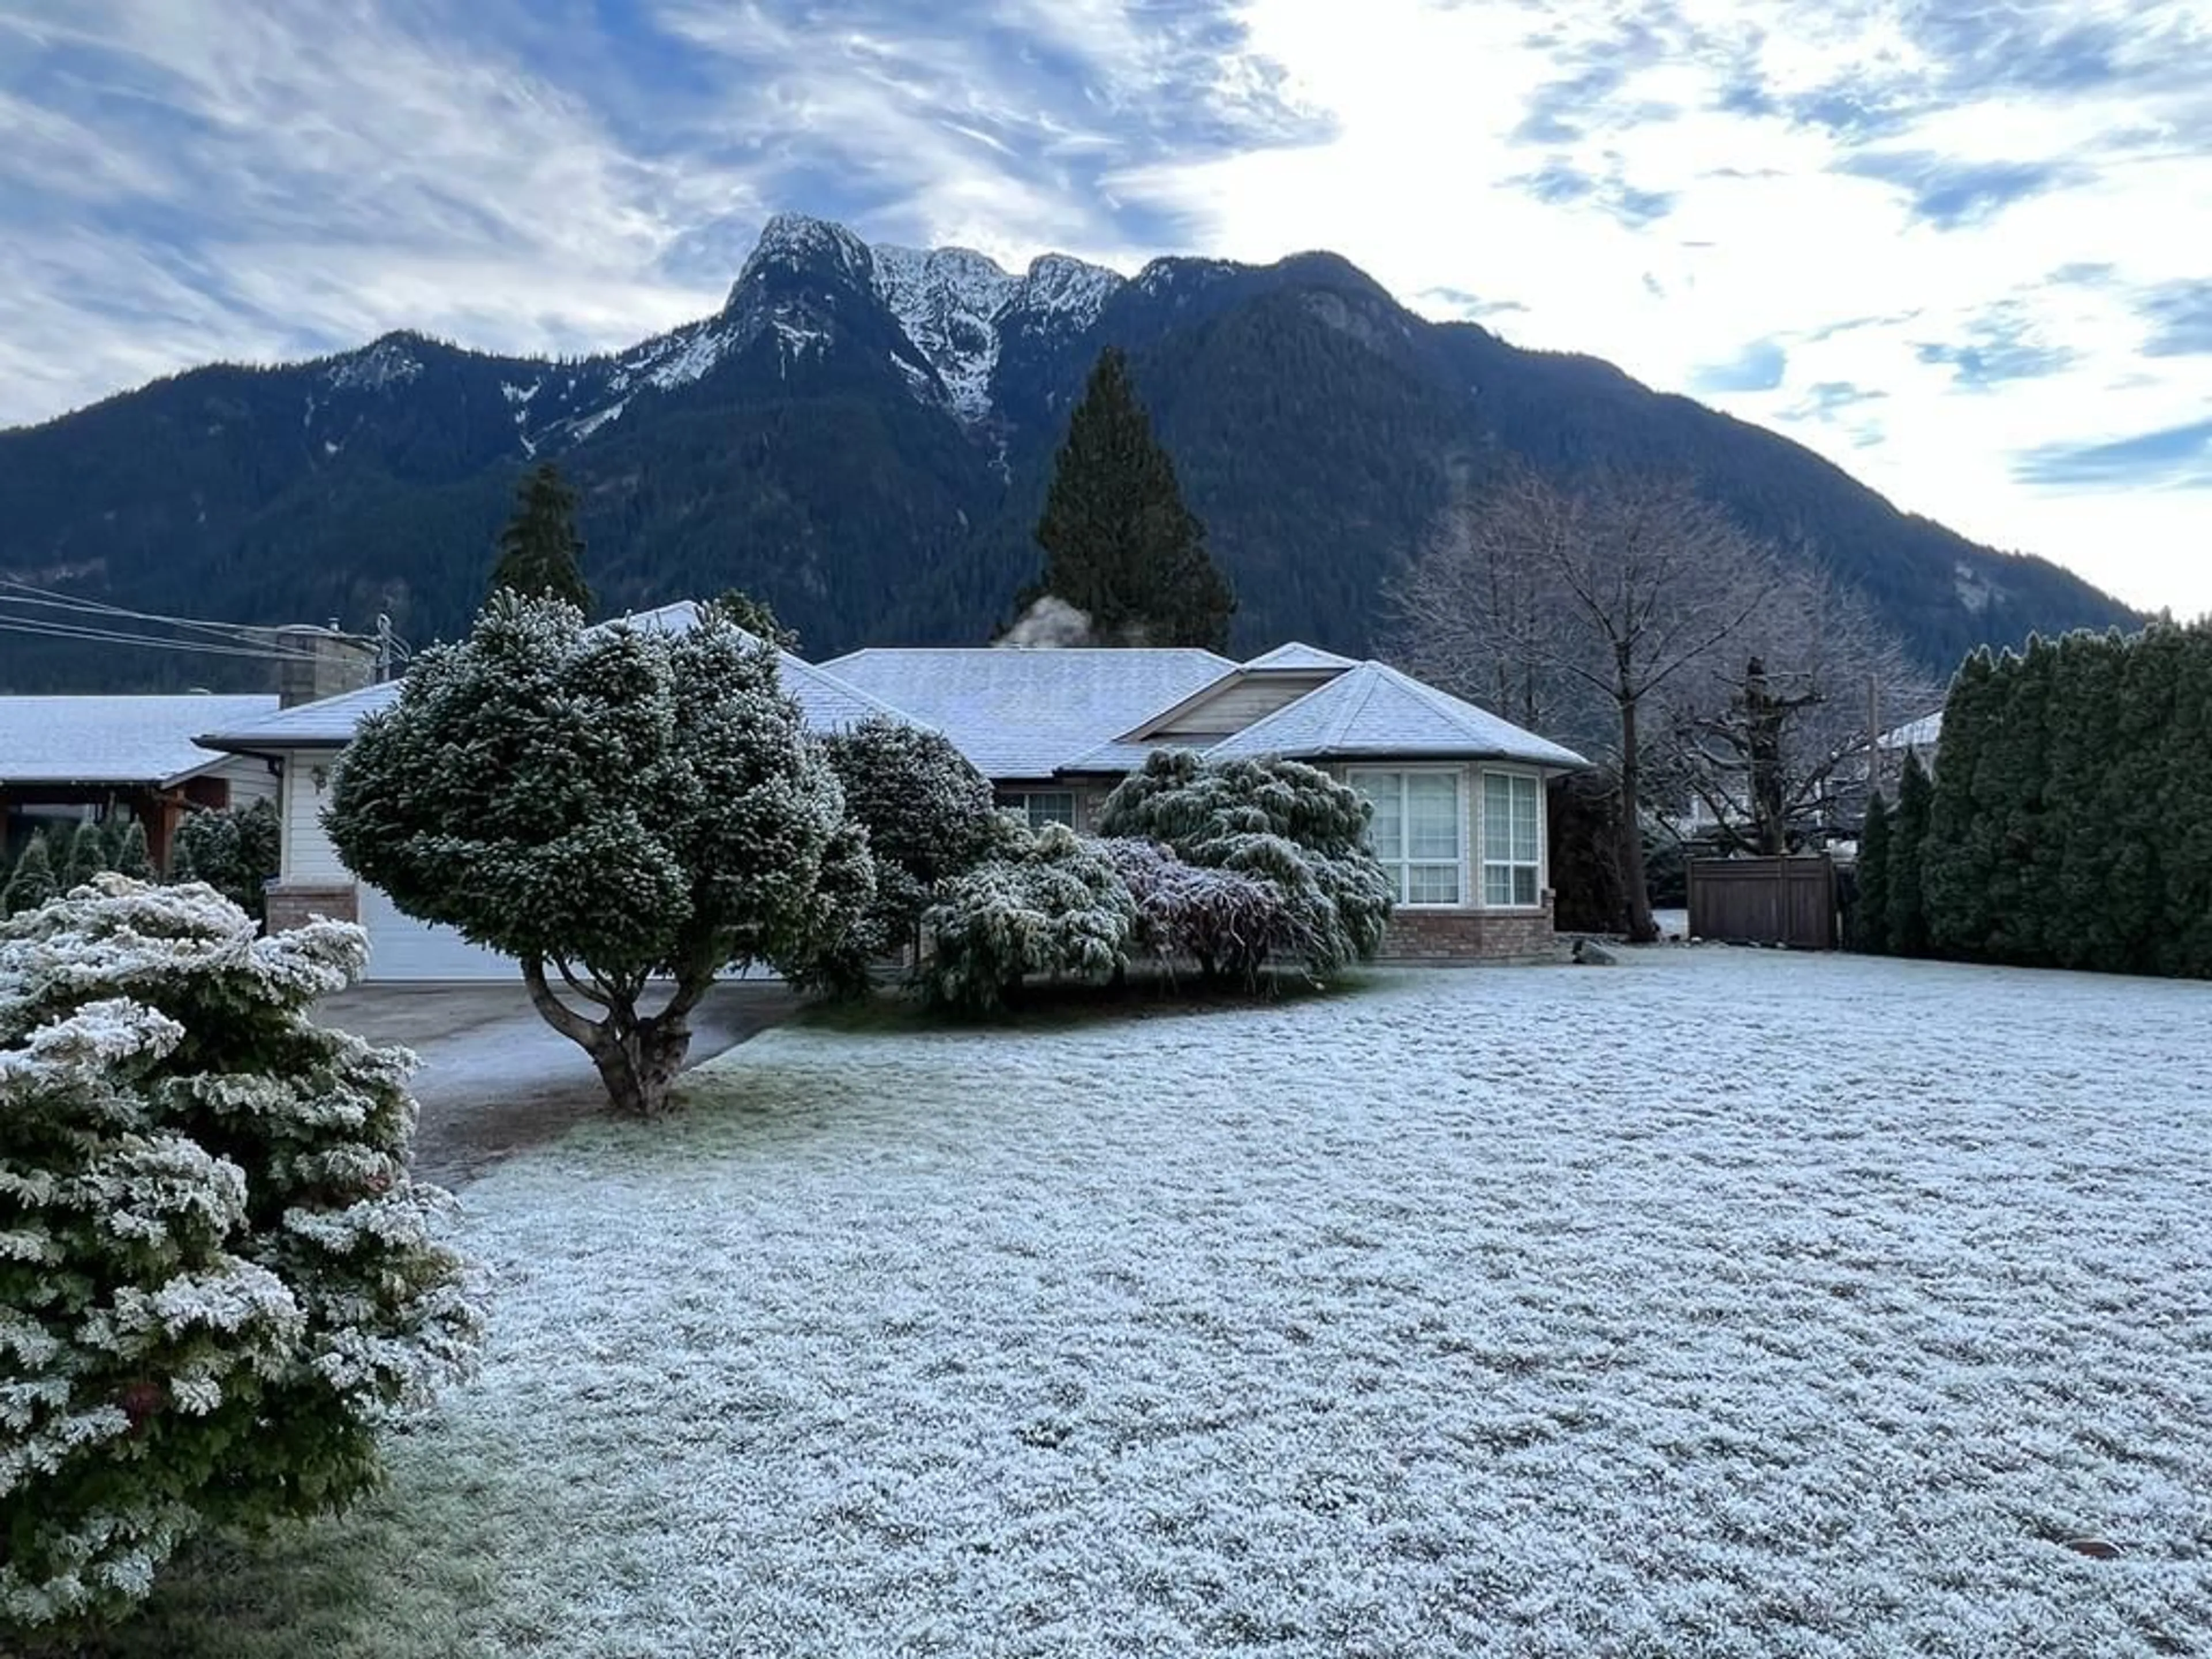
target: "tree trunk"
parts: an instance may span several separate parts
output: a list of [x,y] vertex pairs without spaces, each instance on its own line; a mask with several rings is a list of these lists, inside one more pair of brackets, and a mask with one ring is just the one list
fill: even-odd
[[1622,734],[1620,786],[1621,810],[1618,846],[1620,868],[1629,921],[1627,937],[1631,943],[1651,943],[1659,937],[1649,896],[1640,815],[1640,769],[1638,726],[1638,699],[1625,690],[1617,694]]
[[620,1115],[647,1118],[659,1115],[667,1109],[669,1091],[681,1069],[691,1035],[683,1016],[636,1018],[631,1009],[632,1023],[624,1030],[609,1030],[612,1020],[601,1024],[602,1037],[587,1049],[607,1091],[611,1104]]
[[522,964],[525,981],[536,1009],[552,1028],[585,1049],[599,1073],[614,1109],[625,1115],[653,1118],[666,1109],[669,1091],[680,1070],[690,1038],[687,1016],[705,985],[681,980],[669,1006],[658,1015],[641,1016],[634,998],[611,993],[592,997],[605,1010],[604,1018],[593,1021],[563,1002],[548,985],[544,960],[526,959]]

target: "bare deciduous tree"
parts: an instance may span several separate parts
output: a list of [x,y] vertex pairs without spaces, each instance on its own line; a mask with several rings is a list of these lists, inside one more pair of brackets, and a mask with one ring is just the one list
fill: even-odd
[[1703,663],[1760,607],[1779,579],[1780,560],[1684,479],[1599,472],[1565,483],[1515,466],[1477,497],[1455,505],[1389,590],[1397,651],[1414,671],[1450,684],[1526,725],[1578,734],[1596,708],[1605,711],[1624,804],[1618,853],[1632,940],[1656,939],[1645,879],[1640,812],[1644,790],[1644,714],[1681,674]]
[[1728,665],[1687,676],[1672,702],[1668,752],[1658,769],[1688,799],[1703,804],[1713,821],[1715,839],[1728,850],[1775,855],[1814,847],[1830,826],[1838,786],[1859,781],[1870,745],[1869,690],[1878,708],[1917,710],[1941,699],[1941,691],[1858,598],[1841,589],[1824,573],[1810,567],[1789,570],[1735,636]]

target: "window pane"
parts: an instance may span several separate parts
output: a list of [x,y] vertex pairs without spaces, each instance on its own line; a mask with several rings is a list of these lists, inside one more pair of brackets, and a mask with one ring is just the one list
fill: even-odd
[[1404,856],[1401,801],[1402,774],[1368,771],[1351,773],[1348,781],[1372,804],[1374,810],[1370,829],[1370,840],[1377,858],[1387,862]]
[[1533,907],[1538,903],[1537,871],[1534,866],[1522,863],[1513,867],[1513,903]]
[[1460,850],[1457,781],[1450,774],[1408,774],[1406,781],[1407,857],[1430,860],[1457,860]]
[[1484,894],[1486,904],[1498,907],[1510,906],[1513,902],[1513,866],[1489,864],[1484,867]]
[[1031,792],[1025,796],[1025,805],[1029,823],[1033,829],[1048,823],[1054,823],[1073,828],[1074,823],[1074,799],[1073,792]]
[[1540,817],[1539,786],[1535,780],[1517,776],[1511,780],[1514,786],[1512,808],[1512,857],[1518,861],[1534,865],[1540,860],[1539,841]]
[[1456,863],[1446,864],[1418,864],[1408,866],[1407,896],[1404,902],[1415,904],[1451,905],[1461,902],[1459,868]]

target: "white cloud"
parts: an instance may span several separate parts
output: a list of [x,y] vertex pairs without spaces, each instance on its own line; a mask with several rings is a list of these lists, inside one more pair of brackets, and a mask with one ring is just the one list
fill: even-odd
[[[1584,110],[1584,137],[1535,148],[1510,139],[1532,98],[1559,76],[1563,46],[1601,36],[1610,9],[1564,4],[1544,12],[1370,0],[1356,8],[1255,0],[1246,14],[1255,47],[1285,65],[1298,90],[1335,117],[1339,135],[1328,146],[1147,168],[1122,180],[1133,191],[1188,208],[1212,228],[1211,250],[1260,260],[1316,244],[1341,249],[1404,296],[1456,289],[1526,307],[1492,324],[1521,344],[1595,352],[1663,390],[1688,389],[1699,366],[1734,361],[1762,339],[1789,347],[1789,375],[1774,392],[1722,394],[1712,400],[1818,448],[1904,505],[1993,544],[2046,553],[2137,604],[2212,611],[2212,568],[2201,560],[2204,493],[2067,495],[2015,481],[2012,456],[2026,447],[2154,429],[2200,416],[2212,389],[2212,358],[2136,359],[2143,325],[2116,297],[2045,281],[2069,262],[2109,261],[2142,282],[2201,275],[2202,258],[2176,227],[2212,222],[2212,159],[2175,139],[2203,99],[2187,88],[2149,97],[2126,83],[2039,95],[2008,89],[1907,119],[1883,144],[1966,162],[2085,165],[2085,181],[2013,203],[1979,224],[1949,231],[1914,218],[1899,186],[1833,171],[1847,145],[1823,128],[1719,108],[1733,67],[1720,40],[1705,58],[1628,69],[1613,106],[1671,103],[1678,113],[1623,129]],[[1770,94],[1934,76],[1944,67],[1914,43],[1900,8],[1686,7],[1691,22],[1765,23],[1757,62]],[[2063,372],[1978,391],[1915,356],[1915,343],[1959,339],[1977,317],[2004,301],[2079,357]],[[1546,156],[1673,198],[1670,214],[1635,230],[1588,201],[1546,205],[1514,184]],[[1803,412],[1808,386],[1840,380],[1887,394],[1832,425]],[[1804,338],[1839,319],[1895,318],[1808,345]]]
[[[2137,603],[2212,610],[2212,566],[2198,567],[2204,492],[2069,493],[2014,477],[2019,453],[2126,437],[2199,419],[2212,392],[2212,356],[2149,356],[2128,289],[2202,276],[2202,257],[2179,228],[2212,222],[2212,6],[2084,0],[1967,10],[1877,0],[1559,0],[1553,5],[1237,0],[1236,12],[1115,0],[994,0],[953,13],[882,0],[799,16],[766,4],[647,0],[672,63],[619,70],[594,9],[421,0],[0,1],[0,215],[21,276],[0,292],[0,418],[31,418],[193,362],[336,349],[406,325],[495,349],[617,347],[716,305],[754,225],[777,207],[844,216],[878,239],[972,245],[1013,265],[1054,248],[1130,268],[1157,252],[1194,252],[1257,260],[1328,246],[1439,315],[1474,292],[1516,343],[1595,353],[1663,390],[1771,346],[1787,358],[1781,385],[1715,400],[1810,444],[1903,504],[1985,540],[2051,554]],[[1920,349],[2001,338],[2073,354],[2056,372],[1985,386]],[[40,84],[14,70],[60,46],[100,70]],[[2048,278],[2084,263],[2118,268],[2106,286]],[[1540,201],[1529,179],[1594,185]],[[1887,155],[1871,178],[1840,167]]]

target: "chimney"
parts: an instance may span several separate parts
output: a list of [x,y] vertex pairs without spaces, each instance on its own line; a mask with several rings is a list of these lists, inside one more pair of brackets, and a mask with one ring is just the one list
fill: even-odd
[[276,665],[279,707],[289,708],[365,687],[372,682],[375,649],[372,642],[343,635],[335,628],[296,623],[271,630],[279,649],[285,653]]

